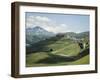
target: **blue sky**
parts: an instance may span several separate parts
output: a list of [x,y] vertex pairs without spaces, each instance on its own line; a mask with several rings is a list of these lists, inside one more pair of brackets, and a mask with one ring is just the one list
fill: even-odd
[[90,27],[89,22],[90,22],[89,19],[89,15],[81,15],[77,14],[79,15],[73,14],[65,14],[51,13],[42,13],[30,12],[26,12],[26,17],[25,15],[26,19],[26,27],[29,28],[27,27],[32,27],[39,26],[51,32],[57,33],[72,32],[76,32],[76,33],[80,32],[89,31],[89,25]]

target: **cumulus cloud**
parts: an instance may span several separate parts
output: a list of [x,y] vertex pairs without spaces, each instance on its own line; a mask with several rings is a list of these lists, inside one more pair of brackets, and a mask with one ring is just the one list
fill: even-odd
[[46,17],[36,16],[36,19],[41,21],[45,21],[49,22],[50,20],[50,19]]
[[60,24],[55,21],[52,20],[47,17],[41,16],[27,16],[26,19],[26,26],[27,28],[31,28],[37,26],[39,26],[43,28],[48,31],[56,33],[62,33],[60,32],[64,33],[62,32],[68,32],[69,30],[68,31],[68,26],[67,25],[62,23]]

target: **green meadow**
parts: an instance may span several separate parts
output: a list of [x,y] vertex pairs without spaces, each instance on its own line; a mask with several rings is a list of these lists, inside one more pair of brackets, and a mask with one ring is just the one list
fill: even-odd
[[34,47],[38,50],[34,51],[33,51],[26,53],[26,67],[30,67],[41,66],[53,66],[68,65],[78,65],[89,64],[89,47],[85,48],[86,49],[81,49],[77,42],[73,41],[75,40],[67,39],[63,37],[64,38],[53,38],[42,41],[34,45],[38,45],[36,46],[33,45],[31,49],[31,51]]

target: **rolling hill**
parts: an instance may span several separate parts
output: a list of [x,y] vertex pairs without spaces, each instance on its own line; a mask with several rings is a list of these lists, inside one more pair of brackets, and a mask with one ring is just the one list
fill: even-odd
[[[85,49],[82,50],[82,53],[81,51],[81,50],[78,44],[76,41],[77,40],[84,39],[88,38],[89,40],[89,31],[80,33],[76,33],[72,32],[61,33],[55,34],[51,32],[49,32],[39,27],[35,27],[31,29],[27,29],[26,32],[27,30],[26,39],[28,44],[30,44],[30,46],[26,46],[26,66],[29,67],[38,66],[59,65],[71,65],[75,64],[73,65],[82,64],[88,64],[89,62],[89,47]],[[82,56],[82,57],[76,60],[74,60],[70,62],[69,60],[71,56],[77,56],[74,58],[78,58],[80,56],[80,52],[81,53],[83,54],[81,55],[87,54],[84,56]]]

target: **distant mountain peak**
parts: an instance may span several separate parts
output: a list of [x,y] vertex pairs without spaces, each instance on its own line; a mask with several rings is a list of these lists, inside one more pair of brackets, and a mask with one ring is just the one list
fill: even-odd
[[39,26],[35,26],[35,28],[42,28]]
[[26,28],[26,32],[27,44],[30,44],[35,43],[39,41],[44,40],[51,37],[55,36],[55,34],[46,30],[43,28],[39,26],[37,26],[30,28]]
[[42,28],[38,26],[37,26],[32,29],[36,32],[40,32],[38,33],[42,32],[40,33],[47,32],[48,34],[48,31],[43,28]]
[[33,28],[36,29],[44,29],[39,26],[37,26]]

